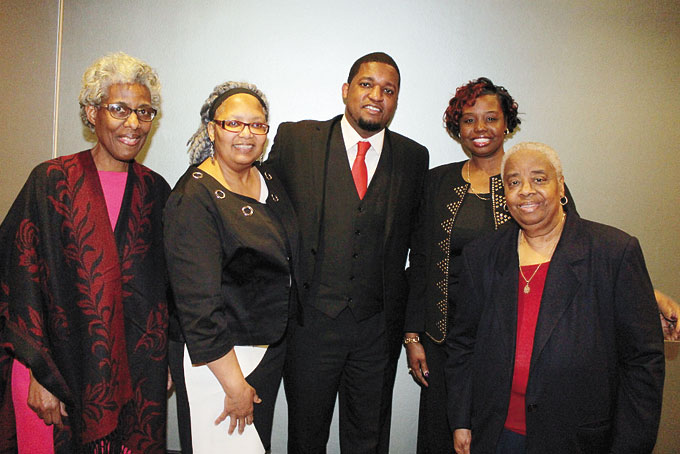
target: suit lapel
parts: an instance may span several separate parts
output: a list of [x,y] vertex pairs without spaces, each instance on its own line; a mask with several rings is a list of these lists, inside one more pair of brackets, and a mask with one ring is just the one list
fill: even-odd
[[390,178],[389,183],[389,192],[388,197],[384,231],[385,231],[384,240],[384,244],[387,244],[387,241],[390,237],[396,213],[396,206],[399,202],[399,196],[404,176],[408,172],[407,163],[405,157],[405,151],[402,149],[393,148],[390,131],[386,128],[382,153],[389,153],[391,156],[391,169],[388,169]]
[[299,184],[309,187],[311,189],[303,188],[304,193],[308,191],[311,196],[313,211],[305,213],[298,213],[298,217],[307,216],[314,216],[315,222],[312,224],[319,226],[319,232],[316,232],[315,245],[318,240],[323,219],[326,186],[325,182],[327,173],[328,158],[331,146],[339,146],[344,147],[344,144],[341,133],[333,134],[334,126],[340,122],[341,115],[330,120],[314,125],[308,134],[300,135],[305,138],[304,146],[301,145],[301,149],[307,150],[307,159],[301,163],[308,171],[301,174],[308,175],[308,180]]
[[518,270],[519,259],[517,253],[517,243],[518,227],[514,226],[506,230],[504,239],[499,251],[494,273],[494,279],[498,284],[491,287],[495,293],[492,298],[499,328],[499,337],[502,343],[502,350],[505,354],[509,364],[513,364],[516,340],[517,310]]
[[585,248],[579,231],[580,219],[575,213],[571,213],[568,217],[560,240],[552,258],[546,278],[535,334],[531,362],[531,369],[533,369],[556,326],[566,310],[572,303],[582,283],[578,277],[584,275],[579,270],[585,257]]

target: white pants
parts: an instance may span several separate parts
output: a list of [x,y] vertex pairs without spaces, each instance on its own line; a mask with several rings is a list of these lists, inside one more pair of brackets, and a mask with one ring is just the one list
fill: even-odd
[[[216,378],[207,365],[192,366],[186,346],[185,345],[184,360],[185,381],[190,410],[192,441],[194,454],[236,453],[253,454],[264,454],[265,450],[254,424],[246,425],[244,432],[240,435],[237,428],[230,436],[228,430],[230,417],[226,418],[223,422],[216,426],[214,422],[224,409],[224,391]],[[258,365],[267,351],[266,346],[235,346],[234,349],[244,377],[248,376]]]

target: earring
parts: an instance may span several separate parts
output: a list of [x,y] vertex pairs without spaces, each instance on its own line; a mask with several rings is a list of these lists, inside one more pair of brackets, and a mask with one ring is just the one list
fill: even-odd
[[212,141],[210,141],[210,150],[209,155],[211,159],[211,162],[213,165],[215,160],[214,155],[214,142]]
[[509,129],[506,128],[505,132],[503,133],[506,135],[508,135],[510,133]]
[[564,206],[568,203],[568,199],[565,194],[565,196],[560,197],[560,203],[563,207]]
[[505,212],[509,212],[509,210],[507,204],[508,203],[504,203],[503,205],[503,209]]

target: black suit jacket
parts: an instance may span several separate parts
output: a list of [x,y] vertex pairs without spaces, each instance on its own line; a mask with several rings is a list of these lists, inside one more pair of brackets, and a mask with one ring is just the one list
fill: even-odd
[[[341,121],[341,115],[327,121],[317,121],[307,120],[295,123],[284,123],[279,126],[267,163],[272,166],[282,180],[297,213],[302,237],[300,264],[299,286],[303,303],[307,300],[317,264],[315,257],[318,249],[322,222],[333,222],[324,216],[324,205],[326,170],[332,128]],[[407,282],[404,269],[409,246],[409,242],[422,192],[429,159],[427,149],[412,140],[386,129],[383,152],[392,153],[392,170],[384,232],[383,279],[385,313],[388,333],[392,337],[401,337],[407,293]]]
[[[653,450],[659,422],[664,374],[663,341],[652,287],[638,241],[620,230],[582,219],[570,212],[548,271],[537,323],[526,394],[527,453],[649,453]],[[449,414],[452,428],[472,428],[472,453],[493,453],[507,414],[512,379],[516,338],[518,279],[517,224],[473,242],[464,249],[464,270],[462,294],[448,338],[447,385],[449,389]]]

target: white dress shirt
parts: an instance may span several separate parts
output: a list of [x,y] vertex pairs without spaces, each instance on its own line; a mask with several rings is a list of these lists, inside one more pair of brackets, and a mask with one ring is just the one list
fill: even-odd
[[357,155],[358,145],[358,141],[368,141],[371,145],[365,156],[365,161],[367,169],[367,187],[369,186],[378,164],[383,146],[385,132],[384,128],[379,132],[368,138],[364,139],[357,133],[347,120],[344,114],[341,121],[341,129],[346,150],[350,169],[351,169]]

